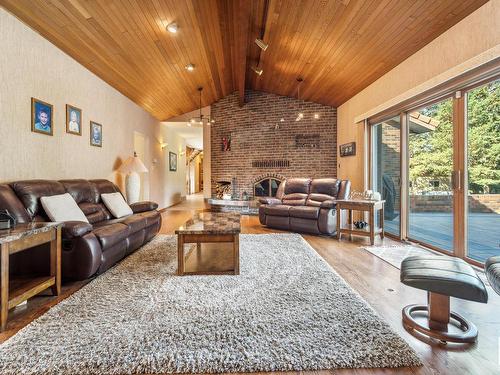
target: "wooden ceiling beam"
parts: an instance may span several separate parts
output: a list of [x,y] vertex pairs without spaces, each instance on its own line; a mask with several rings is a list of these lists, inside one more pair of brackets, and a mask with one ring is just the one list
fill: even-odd
[[240,107],[244,105],[245,97],[245,89],[247,65],[247,49],[250,31],[251,2],[246,0],[237,0],[233,2],[233,28],[234,32],[233,37],[233,47],[234,63],[233,67],[235,80],[235,87],[237,88]]

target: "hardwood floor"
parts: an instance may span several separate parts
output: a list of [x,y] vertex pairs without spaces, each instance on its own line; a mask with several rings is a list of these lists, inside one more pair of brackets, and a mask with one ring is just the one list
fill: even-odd
[[[392,327],[399,334],[417,351],[424,363],[424,367],[397,369],[346,369],[314,372],[315,375],[350,374],[477,374],[485,375],[500,374],[500,297],[488,286],[490,301],[487,305],[452,299],[452,309],[468,318],[477,325],[479,332],[479,339],[477,343],[469,346],[448,344],[444,345],[428,340],[419,340],[404,329],[401,323],[401,311],[404,306],[411,303],[425,303],[427,293],[405,286],[399,282],[399,270],[359,247],[370,244],[368,239],[357,238],[352,242],[311,235],[303,235],[311,245]],[[57,297],[48,295],[34,297],[26,305],[18,307],[10,312],[7,330],[0,334],[0,342],[5,341],[19,330],[44,313],[51,307],[81,288],[87,282],[78,282],[63,285],[61,295]],[[208,208],[199,194],[178,205],[164,211],[161,233],[170,234],[196,211]],[[242,216],[242,233],[273,233],[281,231],[264,228],[260,225],[256,216]],[[387,244],[395,243],[392,239],[385,238],[382,243]],[[380,244],[381,240],[377,239],[375,244]]]

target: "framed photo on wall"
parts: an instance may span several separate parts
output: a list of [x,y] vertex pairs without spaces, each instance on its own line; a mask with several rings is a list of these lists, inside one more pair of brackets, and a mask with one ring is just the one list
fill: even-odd
[[349,143],[343,144],[339,146],[340,150],[340,156],[343,157],[348,156],[352,156],[356,155],[356,144],[355,142],[351,142]]
[[31,131],[43,134],[53,136],[53,105],[42,101],[35,98],[31,98]]
[[82,136],[82,110],[76,107],[66,104],[66,132],[72,134],[78,135]]
[[177,171],[177,154],[173,153],[174,152],[169,152],[169,171]]
[[90,145],[98,147],[102,147],[102,125],[94,122],[90,120]]

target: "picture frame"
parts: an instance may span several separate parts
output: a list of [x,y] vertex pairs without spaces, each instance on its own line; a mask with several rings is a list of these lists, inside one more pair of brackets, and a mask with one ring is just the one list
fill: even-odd
[[66,133],[82,136],[82,110],[72,105],[66,104]]
[[93,146],[98,147],[102,147],[102,125],[93,121],[90,121],[90,144]]
[[339,146],[340,156],[343,157],[348,156],[352,156],[356,155],[356,144],[355,142],[351,142],[349,143],[343,144]]
[[51,136],[53,136],[53,131],[54,125],[53,121],[54,115],[53,105],[48,103],[32,97],[31,100],[31,131],[34,132]]
[[169,152],[169,171],[177,171],[177,154],[172,152]]

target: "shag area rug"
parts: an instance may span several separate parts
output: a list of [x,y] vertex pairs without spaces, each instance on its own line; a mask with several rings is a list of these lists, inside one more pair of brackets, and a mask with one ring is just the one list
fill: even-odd
[[114,374],[254,372],[261,371],[310,370],[344,368],[416,366],[422,364],[415,352],[374,311],[309,245],[300,235],[292,234],[240,235],[241,276],[176,276],[176,237],[161,235],[110,270],[47,312],[0,346],[0,374]]

